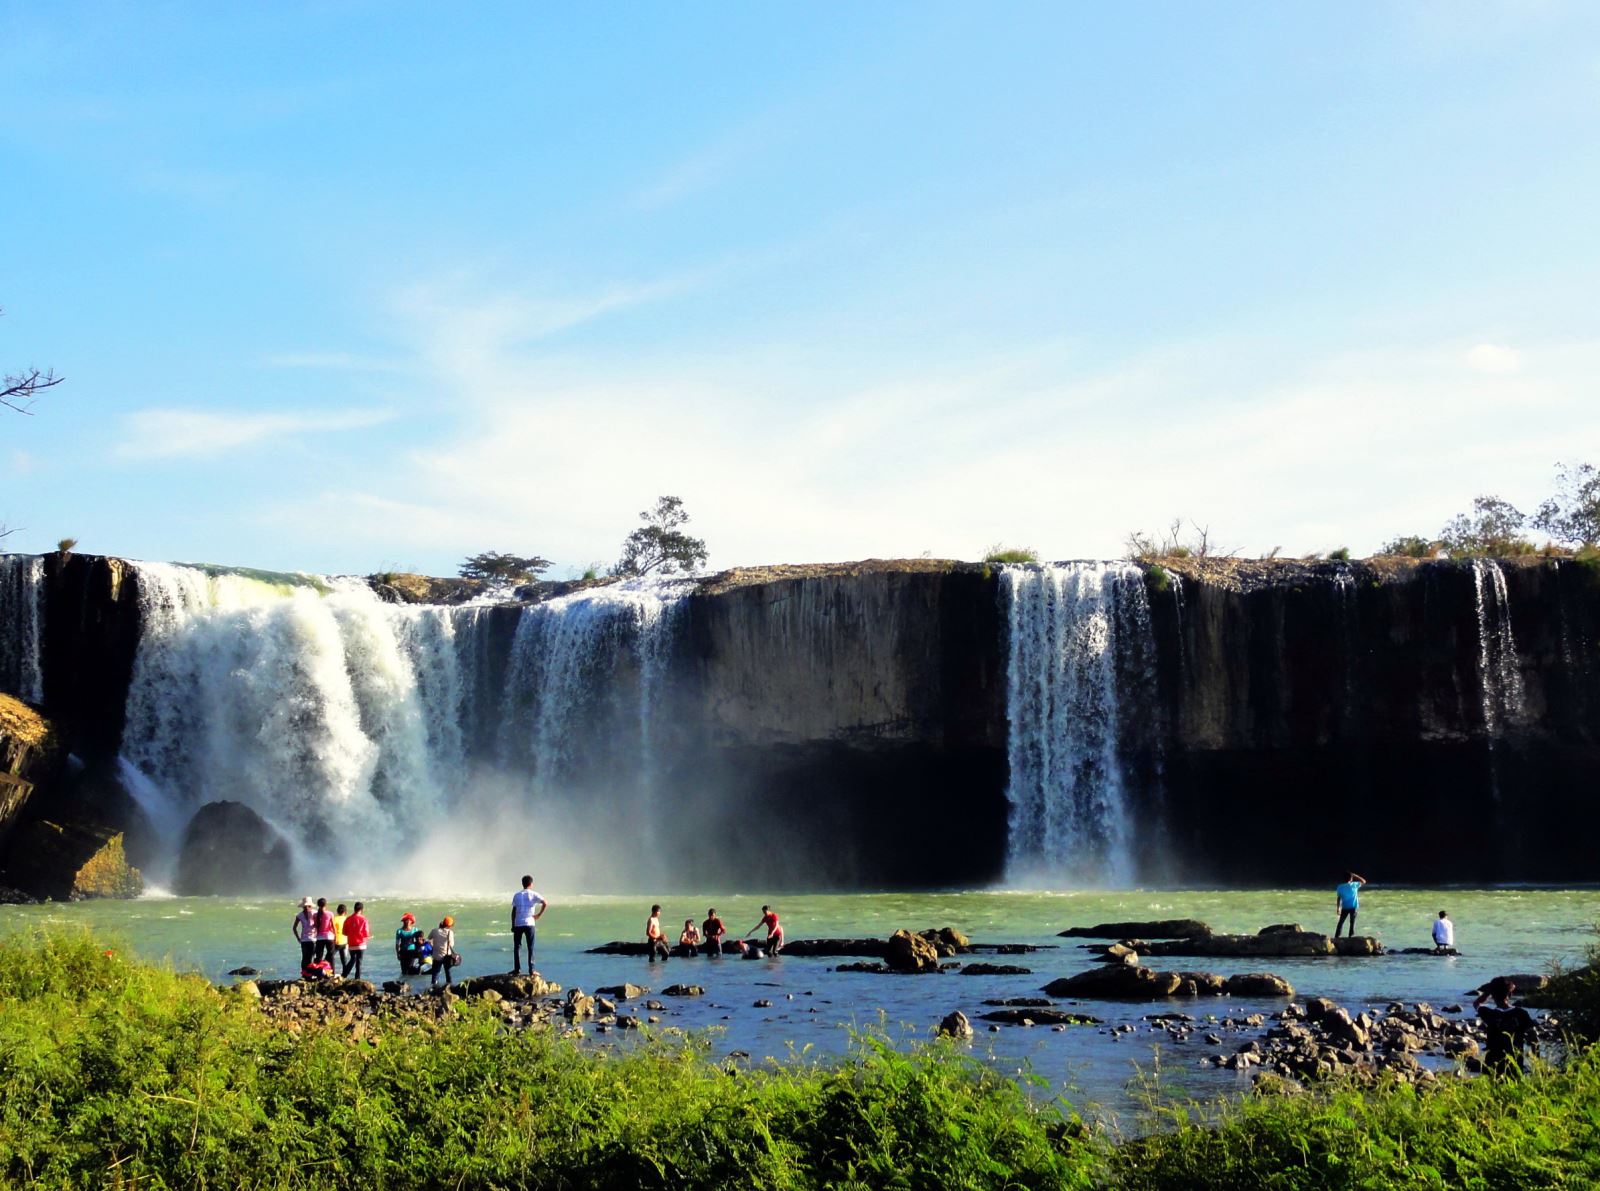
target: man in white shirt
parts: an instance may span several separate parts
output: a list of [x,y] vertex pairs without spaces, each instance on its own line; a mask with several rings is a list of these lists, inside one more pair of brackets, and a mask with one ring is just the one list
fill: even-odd
[[520,974],[520,954],[523,940],[526,939],[529,975],[534,972],[534,952],[537,922],[547,907],[547,901],[532,889],[533,879],[531,875],[523,875],[521,890],[514,894],[512,901],[513,961],[513,974]]
[[1453,923],[1449,918],[1446,911],[1440,910],[1432,928],[1432,936],[1436,949],[1454,948],[1454,932]]

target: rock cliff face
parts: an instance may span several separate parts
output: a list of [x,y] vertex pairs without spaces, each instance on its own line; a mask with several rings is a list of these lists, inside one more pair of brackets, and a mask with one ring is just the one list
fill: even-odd
[[[1143,880],[1329,884],[1351,866],[1381,881],[1600,880],[1600,861],[1587,843],[1600,823],[1593,792],[1600,767],[1600,575],[1581,564],[1538,559],[1521,562],[1178,562],[1146,572],[1148,695],[1118,708],[1121,782]],[[732,571],[700,583],[678,607],[650,725],[652,773],[641,783],[641,658],[617,637],[596,691],[562,741],[590,792],[636,789],[649,805],[595,801],[627,843],[675,858],[674,868],[709,886],[858,888],[974,885],[1002,878],[1007,863],[1010,754],[1007,602],[996,570],[975,564],[922,560]],[[116,755],[139,632],[137,572],[114,558],[47,559],[42,650],[45,703],[65,744],[101,781]],[[462,727],[470,765],[522,766],[500,739],[521,611],[508,605],[475,619],[474,720]],[[133,812],[106,798],[79,814],[71,793],[31,791],[11,809],[12,822],[76,823],[114,833]],[[466,588],[389,579],[378,588],[386,599],[466,598]],[[518,596],[541,601],[578,589],[543,584]]]

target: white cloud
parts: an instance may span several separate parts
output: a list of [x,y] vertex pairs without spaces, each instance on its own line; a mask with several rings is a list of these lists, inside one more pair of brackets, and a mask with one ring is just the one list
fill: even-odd
[[328,412],[232,413],[177,409],[147,409],[128,415],[124,420],[128,435],[114,450],[118,456],[131,459],[165,459],[187,457],[208,457],[277,439],[364,428],[384,422],[392,415],[382,410],[355,410]]
[[1521,356],[1519,352],[1507,346],[1487,343],[1481,343],[1468,350],[1465,357],[1468,366],[1475,371],[1488,374],[1511,374],[1519,371],[1521,367]]

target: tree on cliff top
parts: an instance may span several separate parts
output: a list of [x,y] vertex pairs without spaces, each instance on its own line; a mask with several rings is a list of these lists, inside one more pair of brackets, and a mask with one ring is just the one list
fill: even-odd
[[683,501],[675,496],[661,496],[652,509],[641,512],[640,517],[645,524],[628,535],[624,542],[621,556],[614,572],[622,576],[643,576],[655,572],[670,576],[681,570],[689,574],[707,562],[708,552],[704,541],[682,532],[680,528],[691,520],[683,508]]
[[1549,535],[1554,541],[1588,549],[1600,544],[1600,470],[1589,464],[1574,465],[1557,463],[1557,494],[1541,503],[1532,520],[1534,527]]
[[1459,514],[1444,526],[1438,539],[1452,557],[1488,556],[1506,557],[1535,553],[1536,547],[1522,535],[1522,529],[1527,520],[1526,516],[1508,502],[1496,496],[1488,495],[1474,498],[1472,514]]
[[552,565],[550,561],[538,556],[517,556],[512,554],[489,551],[468,558],[461,565],[457,573],[464,578],[506,582],[530,582]]

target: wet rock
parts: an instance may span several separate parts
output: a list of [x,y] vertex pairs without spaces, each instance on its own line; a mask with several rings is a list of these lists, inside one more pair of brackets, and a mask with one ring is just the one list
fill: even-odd
[[252,809],[240,802],[220,801],[204,804],[189,820],[180,845],[173,885],[175,893],[190,895],[284,892],[290,885],[292,858],[289,842]]
[[1178,973],[1181,980],[1194,986],[1194,995],[1219,996],[1225,992],[1225,980],[1221,975],[1205,972],[1193,972],[1186,971]]
[[1015,965],[978,962],[965,964],[960,970],[961,974],[974,976],[983,975],[991,976],[996,975],[1031,975],[1033,970]]
[[981,1015],[981,1020],[1003,1024],[1016,1025],[1096,1025],[1103,1024],[1101,1020],[1088,1015],[1047,1008],[1014,1008],[994,1010]]
[[1364,1050],[1368,1047],[1370,1040],[1367,1030],[1358,1025],[1343,1007],[1333,1006],[1321,1015],[1318,1022],[1322,1032],[1335,1042],[1348,1045],[1358,1050]]
[[1384,950],[1376,938],[1365,936],[1356,936],[1352,937],[1341,937],[1335,941],[1336,954],[1343,957],[1361,957],[1382,955]]
[[596,996],[595,1001],[595,1007],[597,1012],[602,1015],[610,1015],[616,1013],[616,1004],[611,1000],[601,996]]
[[1331,1010],[1337,1008],[1334,1002],[1326,998],[1318,997],[1307,998],[1304,1011],[1307,1020],[1318,1021]]
[[1229,995],[1245,997],[1294,997],[1294,990],[1287,980],[1270,973],[1248,973],[1229,976],[1224,983],[1225,990]]
[[688,984],[675,984],[662,989],[662,996],[681,998],[702,996],[706,993],[703,986]]
[[649,989],[630,983],[620,985],[600,987],[595,991],[599,994],[604,994],[622,1002],[633,1000],[643,997],[648,993]]
[[574,988],[567,991],[562,1010],[564,1016],[570,1019],[589,1017],[593,1015],[595,1007],[594,997],[588,995],[578,988]]
[[984,1000],[984,1004],[989,1006],[1006,1007],[1051,1007],[1053,1002],[1047,998],[1035,997],[1012,997],[1006,998]]
[[663,1011],[665,1007],[663,1003],[656,999],[651,999],[645,1002],[645,1010],[655,1012]]
[[938,970],[940,957],[936,946],[924,937],[902,929],[897,931],[889,938],[883,961],[892,970],[905,973],[921,973]]
[[1048,996],[1066,998],[1145,1000],[1161,999],[1172,995],[1182,982],[1175,973],[1159,972],[1141,967],[1114,966],[1093,969],[1073,976],[1055,980],[1042,989]]
[[1447,1039],[1444,1044],[1444,1053],[1450,1058],[1471,1058],[1479,1055],[1480,1049],[1478,1042],[1474,1038],[1464,1036]]
[[1291,957],[1333,955],[1336,950],[1333,939],[1326,935],[1307,931],[1276,930],[1270,933],[1251,935],[1209,935],[1140,943],[1136,950],[1143,956],[1270,957]]
[[1211,928],[1202,921],[1187,919],[1172,919],[1102,923],[1093,926],[1069,928],[1058,933],[1058,937],[1078,938],[1143,939],[1172,939],[1209,937],[1212,933]]
[[760,1009],[765,1008],[771,1008],[773,1003],[770,999],[763,998],[755,1001],[752,1007]]
[[835,966],[833,972],[850,972],[883,973],[891,970],[882,962],[860,961]]
[[398,980],[390,980],[383,982],[382,987],[383,991],[392,994],[404,995],[411,991],[411,987],[408,983]]
[[963,1012],[957,1010],[952,1012],[942,1019],[937,1028],[937,1033],[942,1036],[960,1039],[969,1039],[973,1036],[974,1030],[969,1020]]
[[227,974],[233,976],[254,976],[259,974],[256,968],[248,966],[243,966],[230,970]]
[[627,1015],[618,1015],[615,1020],[616,1028],[620,1030],[629,1030],[638,1029],[640,1024],[635,1017]]
[[561,991],[560,986],[546,981],[537,971],[527,975],[507,974],[491,974],[472,977],[458,982],[459,991],[465,996],[476,996],[491,991],[503,1000],[512,1001],[524,1001],[539,997],[552,995]]
[[1305,933],[1302,925],[1298,923],[1280,924],[1270,925],[1256,932],[1260,935],[1283,933]]

